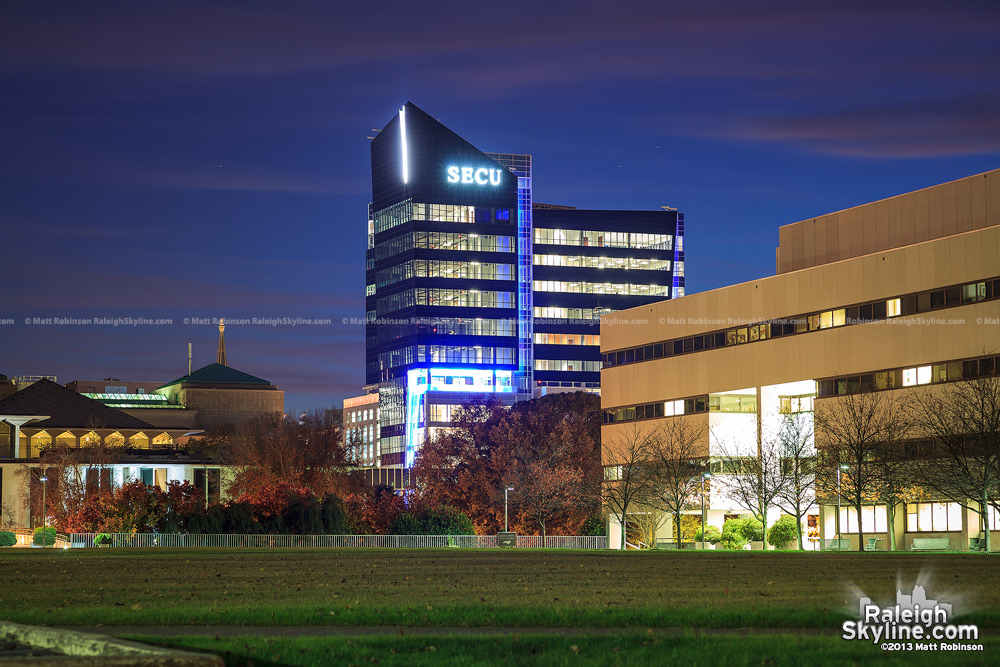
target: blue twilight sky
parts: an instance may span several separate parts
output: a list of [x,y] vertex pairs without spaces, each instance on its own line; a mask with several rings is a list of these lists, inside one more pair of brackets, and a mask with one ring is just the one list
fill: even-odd
[[[0,323],[0,356],[0,374],[55,374],[61,382],[109,377],[167,381],[186,373],[186,344],[193,341],[195,367],[214,361],[217,331],[212,325],[184,325],[183,318],[330,318],[326,326],[234,326],[226,329],[230,365],[281,385],[289,410],[337,405],[363,384],[363,328],[341,320],[363,317],[365,218],[370,195],[369,137],[409,99],[481,149],[534,155],[534,201],[597,208],[678,208],[686,214],[688,293],[772,274],[779,225],[1000,167],[1000,2],[624,2],[590,1],[517,3],[176,1],[60,2],[6,0],[0,23]],[[32,318],[170,317],[172,326],[24,324]]]

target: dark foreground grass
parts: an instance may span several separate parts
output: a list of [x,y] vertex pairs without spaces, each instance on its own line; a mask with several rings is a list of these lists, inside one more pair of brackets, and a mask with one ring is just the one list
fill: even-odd
[[922,574],[929,577],[927,594],[971,611],[962,622],[1000,628],[1000,558],[976,554],[893,554],[717,552],[657,552],[649,553],[472,550],[317,550],[128,549],[44,551],[39,549],[0,551],[0,618],[27,623],[61,625],[279,625],[577,627],[836,627],[853,610],[859,590],[877,600],[893,600],[898,580],[907,589]]
[[377,664],[381,667],[419,665],[466,667],[473,665],[571,665],[575,667],[594,665],[661,665],[710,666],[791,665],[838,666],[855,664],[874,665],[994,665],[1000,641],[983,641],[982,652],[885,652],[870,643],[852,642],[830,637],[757,636],[667,637],[639,633],[620,636],[568,637],[539,635],[490,637],[369,637],[348,639],[339,637],[266,638],[262,637],[177,637],[168,639],[137,636],[129,638],[188,649],[203,650],[223,656],[229,667],[285,665],[296,666],[353,665]]

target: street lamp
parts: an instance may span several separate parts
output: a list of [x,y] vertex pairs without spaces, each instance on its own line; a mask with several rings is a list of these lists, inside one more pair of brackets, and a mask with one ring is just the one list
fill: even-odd
[[707,526],[706,523],[705,492],[705,480],[711,476],[711,472],[704,472],[701,478],[701,504],[702,524],[701,528],[702,538],[702,550],[705,551],[706,530]]
[[508,532],[508,492],[514,490],[514,487],[505,487],[505,517],[504,532]]
[[42,528],[42,538],[41,545],[44,549],[46,537],[46,498],[47,476],[44,475],[39,478],[43,484],[42,521],[43,521]]
[[838,509],[836,517],[836,531],[838,543],[837,546],[839,550],[841,535],[840,525],[841,507],[841,471],[848,471],[850,467],[846,464],[840,464],[837,470]]

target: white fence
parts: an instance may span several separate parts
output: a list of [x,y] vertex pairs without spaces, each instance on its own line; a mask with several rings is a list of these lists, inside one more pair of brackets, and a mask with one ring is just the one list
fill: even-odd
[[[143,533],[133,534],[109,533],[110,542],[107,546],[120,548],[135,547],[145,548],[160,547],[269,548],[443,548],[447,547],[470,548],[497,548],[496,535],[283,535],[261,534],[214,534],[206,535]],[[568,549],[607,549],[607,540],[606,536],[549,536],[545,538],[545,548]],[[69,546],[76,548],[95,548],[96,533],[69,534]],[[516,548],[540,548],[544,545],[542,536],[526,536],[518,535]]]

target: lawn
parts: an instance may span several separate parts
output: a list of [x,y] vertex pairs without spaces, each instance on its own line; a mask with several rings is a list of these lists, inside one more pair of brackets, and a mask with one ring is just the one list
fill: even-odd
[[269,625],[580,627],[741,627],[834,628],[853,610],[858,589],[873,598],[893,600],[898,579],[908,590],[919,574],[929,575],[928,595],[972,610],[964,622],[1000,628],[1000,559],[978,554],[928,554],[705,552],[605,552],[464,550],[236,550],[193,549],[7,550],[0,552],[3,586],[0,596],[0,618],[29,623],[64,625]]
[[[835,637],[753,636],[746,637],[718,636],[708,639],[694,636],[666,637],[651,633],[630,632],[617,636],[555,636],[537,635],[490,637],[368,637],[351,639],[336,637],[271,638],[254,636],[220,638],[204,637],[179,637],[170,639],[168,645],[187,649],[204,650],[223,656],[229,667],[284,665],[307,666],[378,664],[382,667],[424,665],[439,667],[469,667],[473,665],[571,665],[575,667],[613,665],[676,665],[721,667],[759,665],[807,665],[818,667],[858,664],[871,665],[993,665],[1000,641],[986,641],[982,652],[969,653],[907,652],[884,652],[869,643],[847,642]],[[135,639],[162,642],[166,640],[136,636]]]

